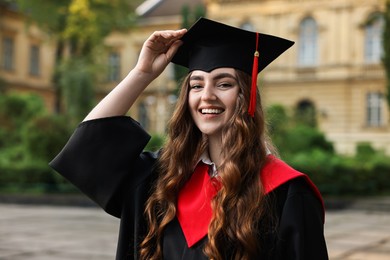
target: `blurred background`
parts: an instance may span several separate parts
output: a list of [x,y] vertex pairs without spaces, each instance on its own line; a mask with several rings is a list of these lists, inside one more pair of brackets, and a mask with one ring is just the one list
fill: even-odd
[[[282,158],[295,168],[308,174],[321,190],[328,208],[343,208],[356,198],[384,200],[390,195],[390,117],[389,111],[390,67],[390,1],[382,0],[140,0],[0,0],[0,199],[19,198],[29,199],[47,197],[73,198],[78,192],[65,180],[51,170],[47,164],[59,151],[66,142],[73,130],[93,106],[117,84],[135,64],[143,42],[155,30],[187,28],[200,17],[205,17],[238,27],[275,35],[295,41],[295,45],[260,74],[258,82],[268,119],[268,131]],[[129,114],[143,125],[153,136],[147,148],[154,151],[163,144],[166,127],[176,101],[178,86],[186,70],[171,64],[163,73],[139,98]]]

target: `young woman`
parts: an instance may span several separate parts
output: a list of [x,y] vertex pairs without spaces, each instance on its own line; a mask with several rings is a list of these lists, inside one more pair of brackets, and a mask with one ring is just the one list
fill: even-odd
[[[270,153],[270,141],[266,139],[263,109],[256,88],[257,74],[294,43],[287,40],[268,35],[249,32],[201,18],[188,32],[184,30],[155,32],[145,41],[136,66],[119,85],[98,104],[78,127],[65,147],[50,165],[74,184],[110,214],[121,219],[117,259],[298,259],[317,260],[328,259],[326,246],[323,234],[324,210],[321,195],[306,175],[296,171]],[[163,71],[170,61],[188,67],[190,72],[184,80],[175,110],[169,125],[167,142],[160,151],[153,153],[142,151],[150,138],[137,122],[125,115],[142,91]]]

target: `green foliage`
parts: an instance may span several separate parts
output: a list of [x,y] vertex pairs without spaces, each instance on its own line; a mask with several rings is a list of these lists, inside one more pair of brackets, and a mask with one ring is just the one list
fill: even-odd
[[286,110],[283,106],[278,104],[275,104],[268,107],[266,112],[268,121],[268,130],[271,135],[276,137],[277,135],[282,134],[285,132],[289,125],[289,118],[287,114]]
[[20,8],[22,12],[25,12],[31,20],[35,22],[43,29],[52,34],[56,34],[61,31],[65,28],[65,23],[67,12],[67,5],[69,4],[69,0],[59,0],[55,1],[45,0],[36,0],[32,1],[28,0],[15,0]]
[[75,58],[66,61],[60,68],[61,74],[62,76],[59,82],[63,93],[65,106],[67,110],[67,114],[71,119],[73,124],[80,121],[84,118],[91,109],[93,105],[94,87],[96,84],[96,68],[90,64],[88,60],[83,58]]
[[390,184],[388,181],[390,177],[390,158],[385,156],[367,158],[363,161],[358,156],[354,157],[349,157],[326,153],[317,150],[311,153],[302,153],[286,161],[293,167],[302,172],[306,173],[319,188],[323,195],[356,195],[363,196],[389,194],[390,190]]
[[[15,0],[23,12],[27,14],[31,22],[37,23],[40,28],[48,32],[52,38],[52,40],[56,40],[56,64],[61,68],[56,68],[53,77],[53,85],[55,89],[56,107],[56,111],[62,111],[60,104],[64,103],[69,112],[69,116],[75,121],[79,119],[86,114],[85,110],[91,107],[93,90],[98,76],[98,70],[90,70],[99,60],[98,52],[102,49],[104,38],[110,33],[116,30],[128,30],[135,22],[135,15],[134,11],[136,4],[139,4],[140,0],[133,1],[123,0],[60,0],[56,1],[48,0]],[[70,50],[67,54],[64,50],[65,46]],[[65,61],[64,55],[69,58],[70,61]]]
[[10,94],[0,96],[0,126],[1,124],[0,133],[0,148],[9,146],[12,144],[20,142],[20,136],[19,131],[28,121],[44,112],[44,104],[42,99],[38,95],[30,94],[24,94],[24,95],[13,93],[8,93]]
[[382,60],[386,74],[387,82],[386,80],[387,90],[387,102],[390,109],[390,0],[386,0],[386,7],[383,17],[384,15],[384,23],[383,38],[382,36],[383,42],[383,50],[384,55]]
[[158,134],[153,134],[150,140],[145,148],[146,151],[156,151],[160,149],[163,145],[165,141],[165,136]]
[[298,124],[306,125],[307,126],[312,127],[316,127],[317,125],[316,115],[316,111],[314,107],[310,106],[307,106],[302,109],[298,108],[295,110],[294,117],[294,121]]
[[283,147],[284,150],[289,153],[293,153],[297,152],[304,151],[310,152],[316,149],[320,149],[320,150],[328,152],[333,153],[333,144],[327,141],[323,133],[321,133],[318,129],[309,127],[304,125],[298,125],[293,128],[289,130],[284,138]]
[[281,133],[285,131],[288,126],[288,121],[289,119],[287,113],[285,109],[282,105],[274,104],[267,108],[267,117],[269,121],[270,127],[270,132],[273,133]]
[[93,44],[99,42],[101,37],[101,31],[99,31],[97,20],[97,14],[91,10],[90,1],[88,0],[73,0],[69,5],[68,10],[68,14],[66,23],[66,27],[63,33],[63,37],[70,40],[72,44],[72,54],[77,56],[86,55],[90,55],[92,48]]
[[70,134],[69,128],[72,127],[66,118],[46,114],[42,100],[38,95],[9,93],[0,96],[0,173],[0,191],[7,192],[19,190],[49,191],[69,189],[69,185],[62,177],[58,176],[49,168],[48,163],[62,148]]
[[0,6],[9,4],[13,2],[13,0],[0,0]]
[[10,193],[31,192],[37,193],[48,192],[73,192],[76,190],[69,183],[69,182],[56,173],[48,166],[47,162],[37,161],[23,161],[15,164],[0,164],[0,192]]
[[269,122],[268,131],[274,144],[278,149],[280,154],[284,157],[291,157],[298,153],[311,153],[312,151],[319,150],[330,153],[334,152],[333,146],[331,142],[327,141],[324,134],[320,132],[317,128],[312,126],[311,123],[304,124],[304,121],[300,121],[296,120],[296,117],[290,117],[283,106],[279,105],[273,105],[268,108],[266,113]]
[[67,139],[70,135],[71,131],[70,126],[66,118],[53,115],[44,115],[33,119],[27,123],[22,132],[23,142],[25,146],[29,159],[36,161],[36,160],[40,160],[44,162],[50,161],[61,149],[65,144]]
[[356,146],[356,156],[342,156],[335,153],[332,145],[318,129],[308,124],[303,124],[303,121],[296,122],[296,117],[288,115],[283,107],[279,105],[272,105],[267,110],[267,116],[269,119],[269,132],[274,143],[278,149],[283,160],[284,160],[294,168],[308,175],[319,188],[323,195],[377,195],[390,193],[390,158],[380,151],[376,151],[369,143],[361,143]]
[[8,93],[10,94],[0,96],[0,113],[4,116],[11,118],[20,125],[22,123],[26,120],[28,120],[37,115],[43,113],[44,109],[44,105],[43,101],[39,95],[31,94],[26,94]]
[[[135,19],[134,9],[138,1],[116,0],[58,0],[54,1],[50,0],[15,0],[23,11],[28,14],[32,21],[37,22],[41,28],[45,29],[49,32],[68,39],[72,38],[75,31],[83,32],[83,25],[91,26],[97,29],[96,35],[100,37],[104,37],[112,31],[127,29],[134,23]],[[85,36],[81,34],[81,39]],[[74,23],[79,21],[81,24]],[[68,34],[69,30],[73,32]]]
[[194,20],[198,20],[199,18],[207,16],[206,15],[206,9],[204,5],[196,5],[194,8]]
[[8,84],[7,83],[4,79],[0,77],[0,94],[4,93],[7,88]]
[[375,157],[377,153],[375,150],[371,145],[370,143],[366,142],[360,142],[362,143],[358,143],[356,149],[356,157],[363,160],[366,158],[370,158],[371,159],[374,155]]

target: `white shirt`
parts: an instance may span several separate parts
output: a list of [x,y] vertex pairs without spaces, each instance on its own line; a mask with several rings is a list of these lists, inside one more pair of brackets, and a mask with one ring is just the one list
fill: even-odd
[[205,150],[200,157],[198,161],[198,164],[201,161],[205,164],[212,166],[209,173],[210,177],[214,177],[217,176],[218,172],[217,173],[217,168],[214,162],[212,162],[209,155],[207,150]]

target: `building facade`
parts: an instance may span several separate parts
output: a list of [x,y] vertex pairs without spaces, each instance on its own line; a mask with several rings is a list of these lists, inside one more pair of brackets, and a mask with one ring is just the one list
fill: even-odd
[[51,81],[55,64],[55,51],[53,39],[48,35],[44,33],[36,26],[32,24],[27,26],[24,16],[19,13],[15,6],[5,6],[0,5],[0,77],[3,87],[10,91],[27,92],[33,92],[39,94],[44,100],[48,107],[54,107],[54,102],[52,85]]
[[259,1],[209,0],[207,4],[208,17],[233,25],[287,38],[295,41],[295,45],[261,73],[259,84],[266,105],[281,104],[290,109],[314,109],[318,126],[334,144],[337,152],[350,154],[355,152],[356,144],[362,142],[370,142],[374,147],[390,153],[390,138],[389,109],[386,102],[385,74],[381,63],[382,51],[382,33],[384,24],[380,15],[384,10],[385,0],[367,0],[269,0]]
[[[138,54],[144,40],[155,30],[180,28],[182,21],[181,11],[184,5],[194,8],[198,4],[203,4],[206,8],[206,17],[246,29],[277,35],[295,41],[295,45],[261,73],[258,81],[265,105],[280,104],[286,107],[291,113],[296,109],[315,111],[315,118],[319,127],[334,144],[337,152],[351,154],[355,151],[356,143],[369,142],[376,148],[383,149],[390,155],[390,140],[389,109],[386,102],[385,74],[381,62],[382,51],[381,40],[384,24],[380,15],[384,10],[385,0],[234,0],[176,1],[170,0],[151,1],[147,0],[137,10],[140,16],[138,26],[125,33],[113,32],[105,41],[110,51],[106,54],[109,68],[108,82],[99,86],[99,98],[103,96],[119,82],[136,63]],[[26,29],[22,16],[13,10],[3,10],[0,19],[0,77],[6,80],[11,88],[23,91],[34,91],[42,95],[49,107],[53,107],[53,90],[50,82],[54,66],[54,49],[50,37],[42,33],[38,28],[31,26]],[[169,66],[157,80],[145,90],[129,113],[152,133],[163,133],[174,106],[176,85],[173,66]]]

